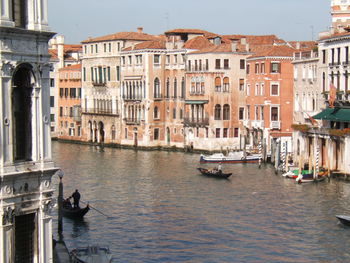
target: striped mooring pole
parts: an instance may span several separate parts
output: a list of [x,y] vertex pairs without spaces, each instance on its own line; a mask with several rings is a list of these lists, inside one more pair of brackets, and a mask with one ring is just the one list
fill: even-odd
[[316,150],[316,155],[315,166],[314,171],[315,169],[314,178],[314,179],[318,177],[319,171],[319,147],[317,143]]
[[281,160],[282,158],[282,170],[285,171],[286,171],[286,147],[287,149],[286,144],[286,143],[285,141],[282,145]]
[[261,168],[262,156],[262,142],[260,141],[258,146],[259,158],[259,170]]

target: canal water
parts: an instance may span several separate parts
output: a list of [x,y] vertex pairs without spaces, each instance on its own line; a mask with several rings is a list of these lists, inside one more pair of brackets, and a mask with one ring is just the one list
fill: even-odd
[[[223,164],[223,171],[233,173],[229,180],[207,178],[198,174],[196,168],[200,166],[199,155],[170,152],[123,150],[53,142],[53,154],[55,162],[65,173],[63,181],[65,196],[70,195],[77,187],[82,195],[82,201],[88,202],[95,208],[107,215],[107,217],[94,210],[89,211],[82,223],[64,219],[64,239],[69,249],[95,244],[109,247],[117,262],[209,262],[303,262],[350,262],[349,242],[350,238],[350,228],[341,225],[335,217],[336,214],[350,214],[350,183],[333,179],[329,182],[301,185],[275,174],[272,166],[264,166],[260,169],[254,164]],[[55,238],[57,238],[57,211],[53,211]],[[58,189],[58,179],[54,177],[54,183]]]

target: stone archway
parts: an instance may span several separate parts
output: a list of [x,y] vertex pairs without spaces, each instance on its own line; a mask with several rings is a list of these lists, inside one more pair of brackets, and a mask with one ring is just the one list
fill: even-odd
[[13,154],[14,160],[32,160],[32,138],[33,114],[35,114],[35,107],[33,110],[33,88],[35,84],[35,79],[34,75],[32,71],[32,66],[28,64],[21,64],[15,71],[13,75],[12,84],[12,95],[11,93],[13,132]]
[[100,121],[98,124],[98,133],[99,137],[98,135],[99,138],[98,142],[100,143],[104,143],[105,137],[104,125],[103,122]]

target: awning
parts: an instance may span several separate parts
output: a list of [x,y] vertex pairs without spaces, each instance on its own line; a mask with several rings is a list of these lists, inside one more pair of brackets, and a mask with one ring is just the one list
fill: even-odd
[[208,103],[208,100],[185,100],[185,103],[188,104],[196,104],[196,105],[200,104],[204,104]]
[[350,122],[350,109],[340,108],[327,108],[318,114],[312,117],[315,119],[321,120],[325,120],[339,122]]

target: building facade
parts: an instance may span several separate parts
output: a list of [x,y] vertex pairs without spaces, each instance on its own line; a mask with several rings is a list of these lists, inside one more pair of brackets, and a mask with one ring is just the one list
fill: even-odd
[[1,149],[0,162],[1,169],[0,174],[1,179],[0,204],[0,262],[53,262],[52,243],[52,220],[51,216],[53,189],[51,182],[52,176],[56,171],[51,159],[49,84],[49,67],[48,42],[53,35],[48,26],[47,7],[47,0],[14,1],[6,0],[1,2],[0,9],[0,97],[2,106],[0,112]]
[[293,69],[292,60],[295,49],[287,45],[273,45],[268,47],[263,47],[255,52],[255,54],[247,59],[247,76],[246,99],[246,107],[240,109],[240,118],[244,120],[244,126],[246,130],[245,138],[246,144],[255,149],[260,143],[264,146],[266,153],[274,159],[274,154],[279,145],[284,145],[288,152],[292,150],[292,130],[291,126],[293,122]]
[[58,102],[59,111],[58,118],[58,138],[63,139],[81,141],[81,64],[77,64],[75,65],[69,66],[59,69],[59,82],[58,87],[59,91]]

